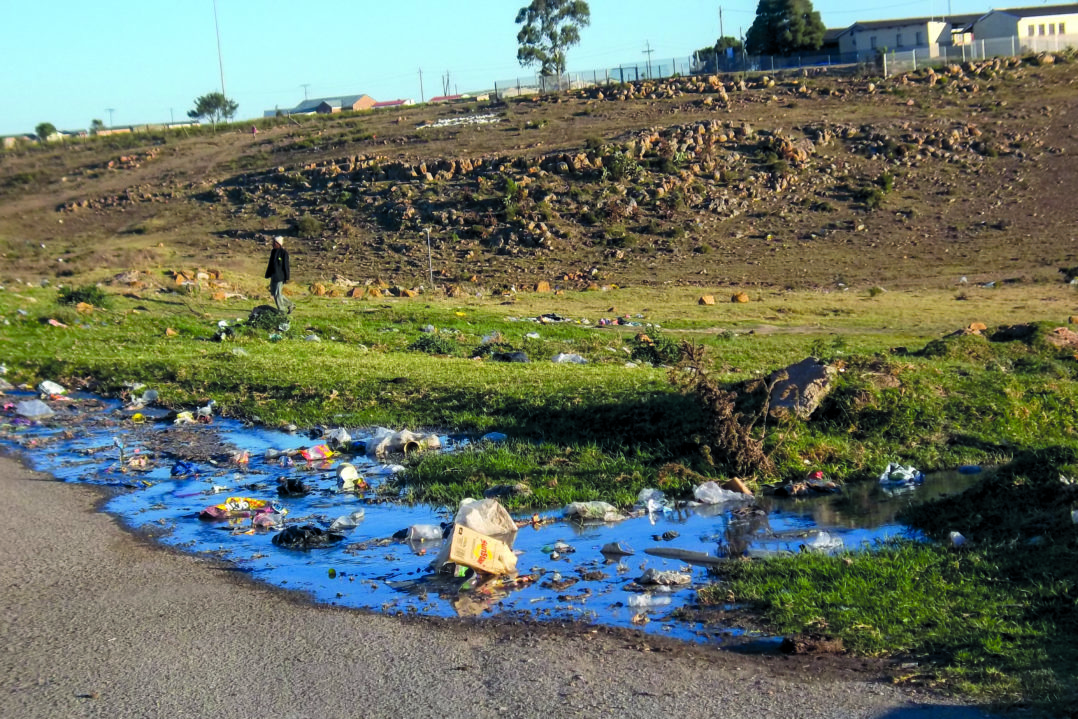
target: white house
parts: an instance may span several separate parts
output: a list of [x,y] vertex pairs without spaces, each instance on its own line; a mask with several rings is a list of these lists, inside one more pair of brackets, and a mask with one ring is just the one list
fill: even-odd
[[942,17],[927,17],[858,22],[845,29],[838,37],[839,49],[842,54],[869,56],[881,51],[906,51],[914,49],[928,49],[933,56],[937,54],[939,47],[963,44],[970,40],[969,26],[981,15],[954,15]]
[[1057,39],[1068,34],[1073,36],[1071,45],[1078,41],[1078,4],[1067,4],[993,10],[979,18],[972,26],[975,41],[1017,37],[1020,42],[1042,45],[1049,39]]

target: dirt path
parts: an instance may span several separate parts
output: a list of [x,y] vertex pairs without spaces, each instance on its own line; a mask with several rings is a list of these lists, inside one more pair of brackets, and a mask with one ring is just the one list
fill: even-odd
[[100,497],[93,488],[60,483],[28,471],[11,459],[0,457],[0,491],[5,498],[6,521],[0,527],[0,641],[0,716],[9,717],[322,717],[500,717],[515,716],[750,717],[943,717],[951,719],[983,717],[981,712],[935,697],[899,690],[881,681],[876,670],[779,657],[746,656],[589,629],[409,620],[311,605],[297,597],[246,581],[223,565],[163,549],[132,535],[95,509]]

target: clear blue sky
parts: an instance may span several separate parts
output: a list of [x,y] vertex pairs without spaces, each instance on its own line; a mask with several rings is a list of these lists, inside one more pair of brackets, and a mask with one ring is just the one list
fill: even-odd
[[[239,103],[237,118],[261,117],[263,110],[294,105],[303,99],[305,83],[310,97],[366,93],[378,100],[420,97],[418,69],[423,68],[425,96],[441,94],[441,75],[450,72],[451,92],[488,89],[496,82],[533,74],[516,64],[515,12],[529,0],[216,0],[227,95]],[[0,76],[0,134],[31,132],[39,122],[48,121],[62,129],[85,129],[95,117],[119,125],[184,119],[196,96],[221,89],[212,0],[50,0],[45,6],[11,0],[5,4],[0,34],[5,67]],[[735,36],[748,29],[755,15],[756,0],[590,0],[593,21],[569,56],[569,70],[583,70],[644,61],[645,43],[650,42],[654,61],[685,56],[714,42],[719,34],[719,8],[722,4],[725,34]],[[856,21],[947,13],[947,0],[883,1],[883,5],[857,7],[842,0],[819,0],[814,4],[828,27],[844,27]],[[988,12],[988,4],[971,0],[951,0],[952,13]]]

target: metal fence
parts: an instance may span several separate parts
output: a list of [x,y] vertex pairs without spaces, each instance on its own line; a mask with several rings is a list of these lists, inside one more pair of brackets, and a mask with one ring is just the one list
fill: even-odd
[[535,75],[494,82],[493,94],[501,98],[673,77],[748,72],[770,72],[839,66],[849,67],[874,66],[885,75],[913,70],[920,67],[1004,56],[1015,56],[1078,47],[1078,35],[1057,35],[1053,36],[1013,37],[976,41],[967,45],[941,46],[903,51],[869,51],[857,53],[824,53],[784,56],[750,55],[743,53],[715,53],[648,62],[638,62],[587,71],[548,76]]
[[741,53],[726,54],[716,53],[711,55],[674,58],[657,61],[632,63],[580,72],[573,72],[551,76],[534,75],[495,82],[493,93],[501,98],[540,93],[632,82],[651,79],[656,80],[682,76],[761,71],[766,72],[864,62],[855,54],[824,53],[789,56],[754,56]]
[[911,71],[930,65],[936,66],[949,63],[984,60],[995,57],[1008,57],[1035,54],[1043,52],[1057,52],[1064,49],[1078,47],[1078,35],[1055,35],[1024,37],[1015,36],[1004,38],[977,40],[967,45],[947,46],[940,46],[933,48],[921,48],[903,52],[893,51],[880,54],[877,62],[884,76]]

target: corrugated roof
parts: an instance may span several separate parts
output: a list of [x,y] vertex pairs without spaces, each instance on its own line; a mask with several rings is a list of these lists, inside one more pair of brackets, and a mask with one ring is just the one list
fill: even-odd
[[360,99],[367,96],[364,94],[357,94],[359,95],[336,96],[316,98],[312,98],[304,101],[287,112],[296,113],[311,112],[325,102],[331,105],[335,104],[341,107],[351,107]]
[[1030,7],[1003,9],[998,9],[991,11],[1012,15],[1018,17],[1039,17],[1057,15],[1074,14],[1078,14],[1078,4],[1065,4],[1063,5],[1049,5]]

